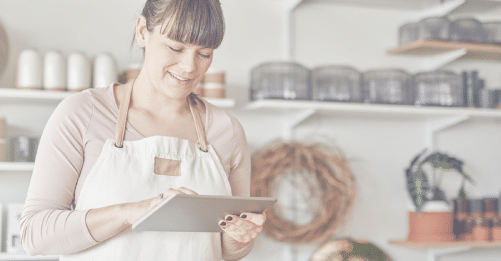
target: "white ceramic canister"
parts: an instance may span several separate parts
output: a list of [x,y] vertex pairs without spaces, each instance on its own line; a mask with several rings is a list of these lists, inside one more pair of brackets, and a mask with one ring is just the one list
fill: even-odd
[[40,55],[38,51],[34,49],[27,49],[22,51],[19,57],[18,63],[17,82],[17,88],[42,89],[42,60]]
[[94,59],[93,86],[95,88],[108,87],[111,83],[118,82],[118,78],[117,71],[114,59],[108,54],[100,54]]
[[44,61],[43,86],[44,89],[49,90],[57,90],[61,91],[66,89],[66,73],[65,60],[62,54],[57,51],[50,51],[45,54]]
[[74,52],[69,54],[67,60],[67,84],[66,84],[68,91],[80,91],[91,87],[91,72],[89,60],[87,58],[83,53],[79,52]]

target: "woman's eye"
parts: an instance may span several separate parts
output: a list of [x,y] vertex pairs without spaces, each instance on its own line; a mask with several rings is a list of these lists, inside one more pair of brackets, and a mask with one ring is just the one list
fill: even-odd
[[206,54],[200,53],[200,56],[204,58],[208,59],[212,56],[210,54]]
[[172,47],[169,46],[169,48],[173,51],[178,53],[182,51],[182,49],[176,49]]

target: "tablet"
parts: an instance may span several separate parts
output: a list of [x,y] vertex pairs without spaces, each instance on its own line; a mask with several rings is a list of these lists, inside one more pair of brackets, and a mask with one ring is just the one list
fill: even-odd
[[275,203],[277,198],[261,197],[218,196],[206,195],[173,194],[159,204],[148,212],[135,223],[131,226],[134,231],[160,231],[183,232],[223,232],[218,223],[228,214],[238,215],[243,212],[249,212],[260,213]]

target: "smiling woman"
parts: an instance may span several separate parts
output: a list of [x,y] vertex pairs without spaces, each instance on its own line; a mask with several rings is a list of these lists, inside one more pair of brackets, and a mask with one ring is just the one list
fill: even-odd
[[[237,260],[247,255],[253,247],[254,239],[262,228],[262,223],[253,227],[243,226],[245,219],[239,215],[220,223],[222,227],[221,233],[209,233],[133,232],[130,227],[149,210],[173,194],[186,194],[250,196],[250,155],[243,128],[233,116],[196,96],[193,91],[211,65],[214,50],[220,45],[224,34],[224,22],[219,0],[147,0],[142,14],[136,21],[135,40],[144,50],[144,65],[134,81],[123,84],[115,83],[106,88],[89,89],[66,98],[54,112],[46,126],[41,139],[21,223],[23,245],[30,254],[62,254],[60,260],[180,260]],[[257,213],[257,217],[265,221],[265,215]]]

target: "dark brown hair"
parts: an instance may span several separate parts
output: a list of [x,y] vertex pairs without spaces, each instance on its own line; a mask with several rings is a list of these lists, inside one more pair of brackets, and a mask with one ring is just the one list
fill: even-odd
[[147,0],[142,12],[142,14],[146,19],[146,27],[149,32],[153,31],[155,26],[161,25],[161,33],[173,40],[185,43],[198,45],[203,47],[216,49],[221,44],[224,34],[225,29],[224,20],[219,0]]

